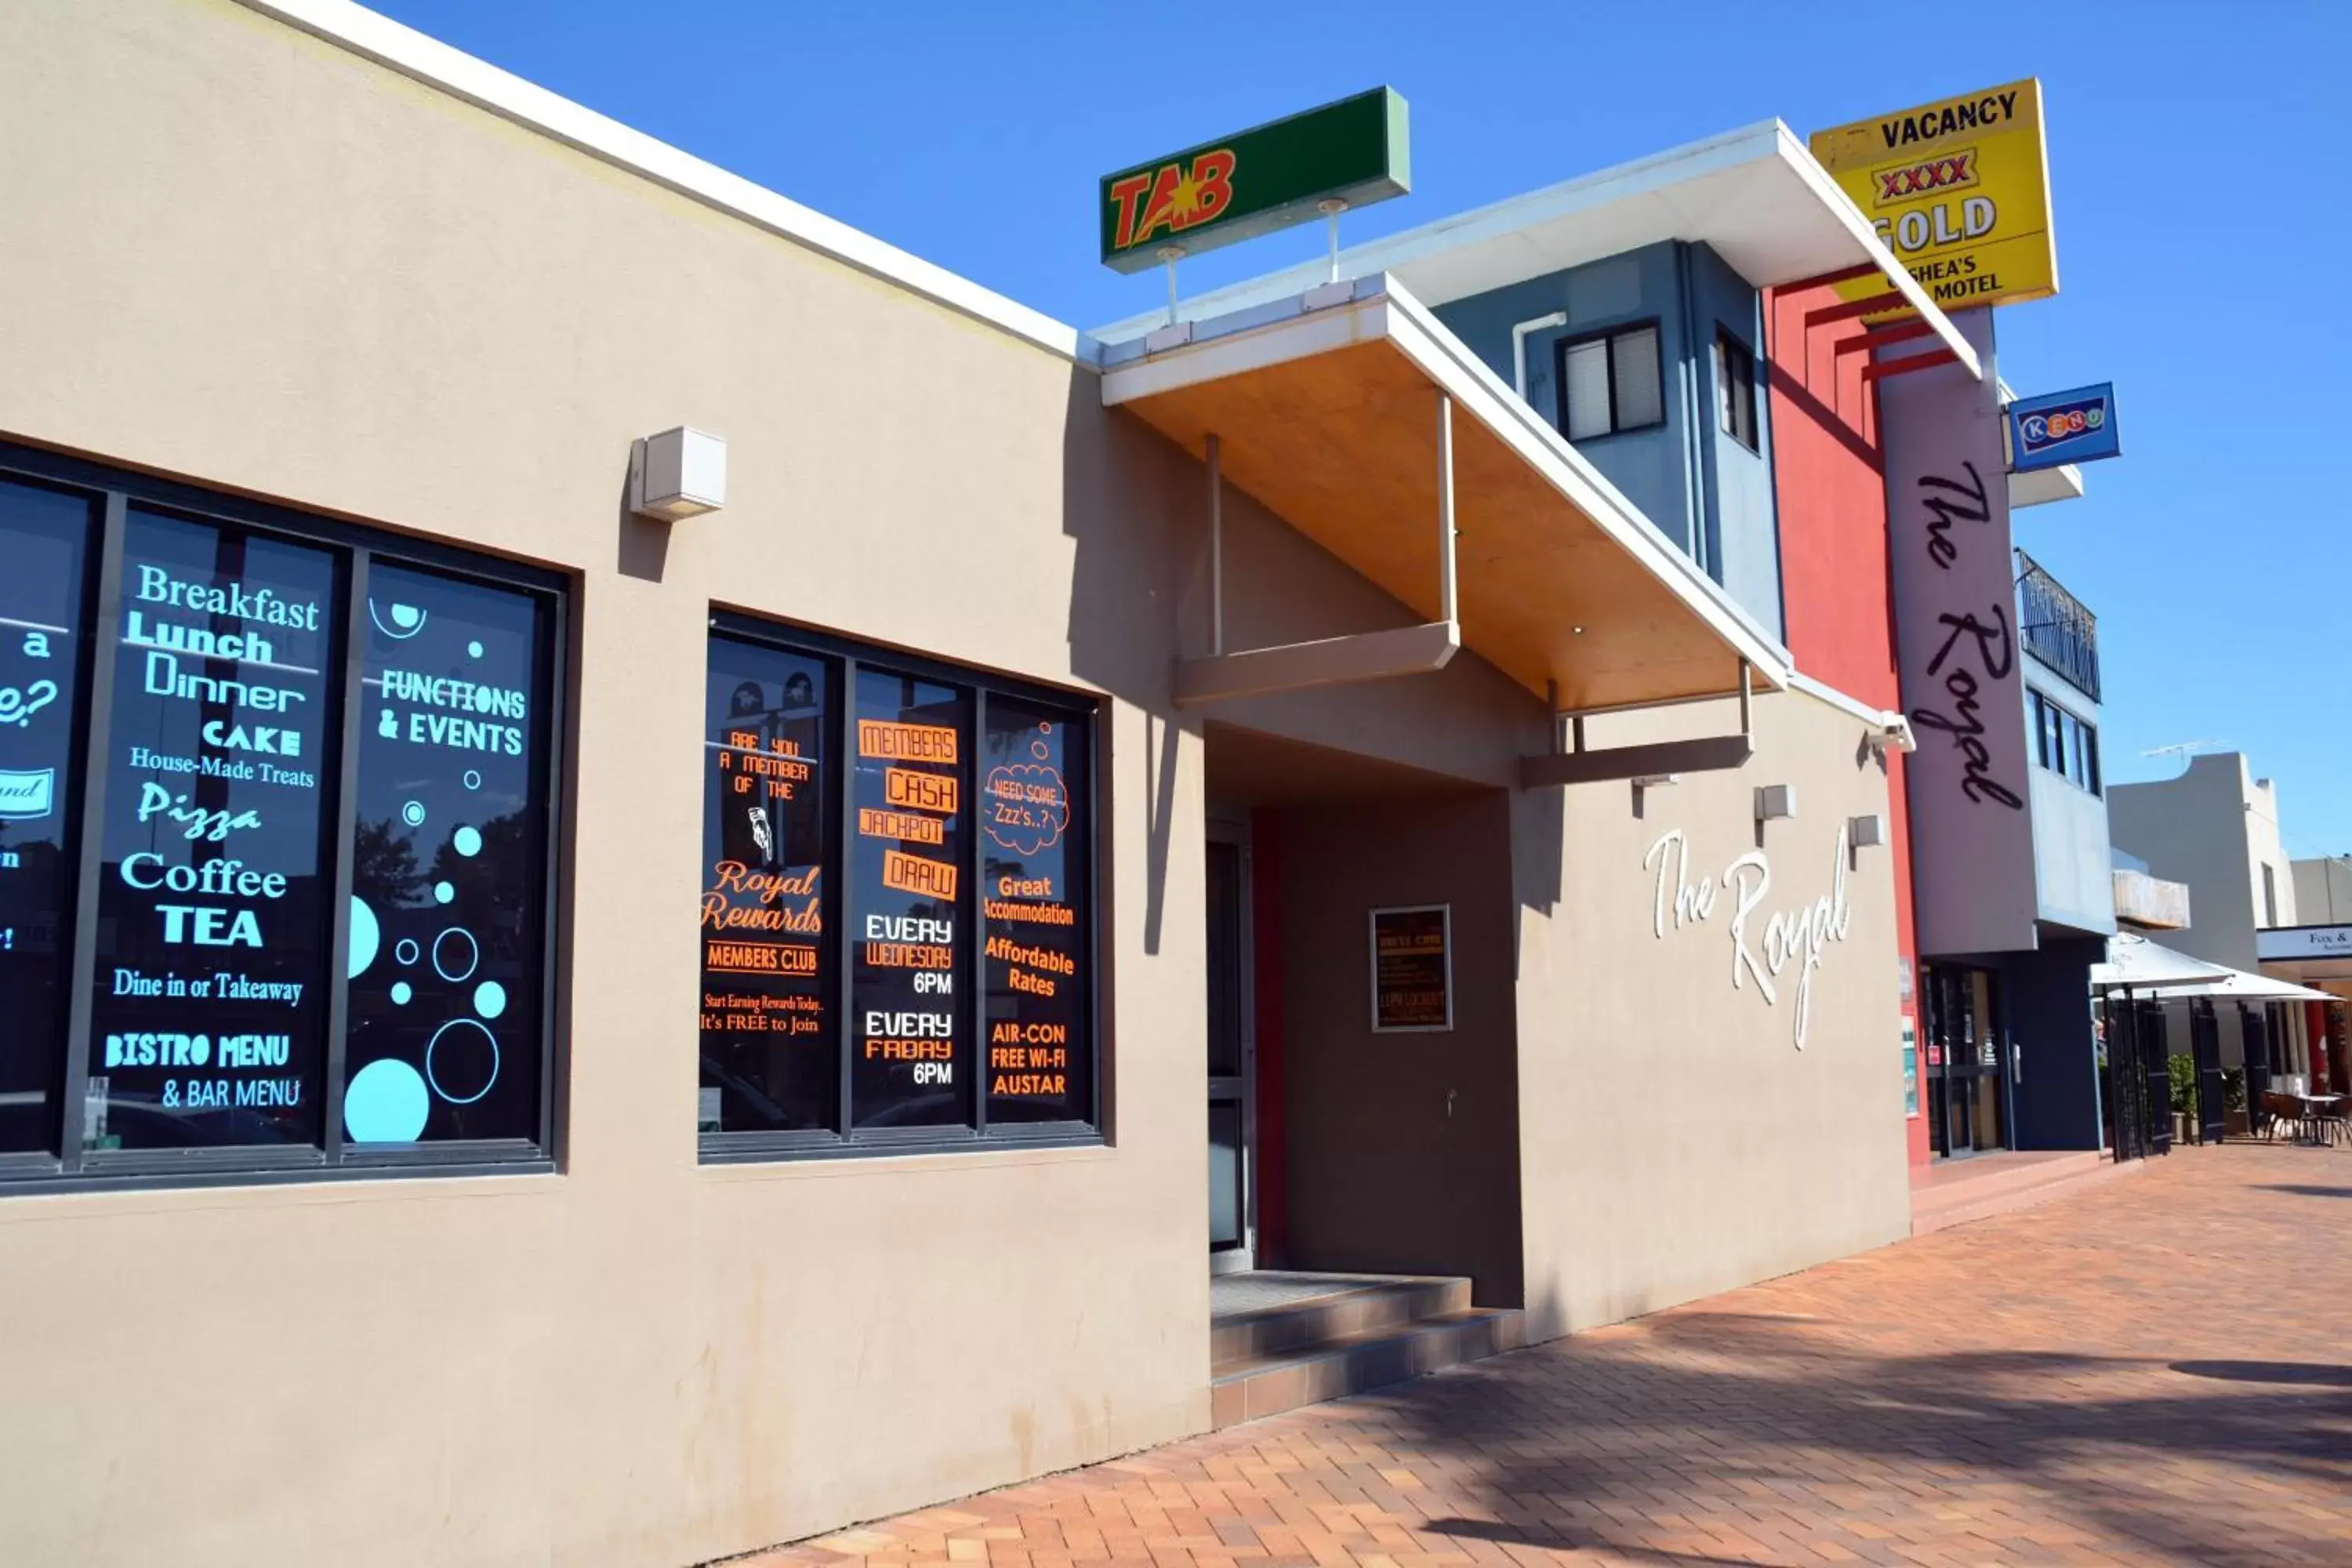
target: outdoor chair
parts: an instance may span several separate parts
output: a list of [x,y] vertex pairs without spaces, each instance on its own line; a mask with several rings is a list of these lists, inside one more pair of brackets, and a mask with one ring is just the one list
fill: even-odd
[[2278,1090],[2266,1090],[2262,1097],[2264,1120],[2263,1137],[2266,1142],[2273,1141],[2284,1127],[2292,1137],[2300,1139],[2309,1135],[2304,1106],[2296,1096]]

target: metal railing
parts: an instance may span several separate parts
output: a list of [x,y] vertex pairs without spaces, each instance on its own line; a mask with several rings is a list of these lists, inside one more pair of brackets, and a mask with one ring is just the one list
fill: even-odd
[[2095,702],[2102,700],[2095,616],[2021,549],[2017,552],[2021,639],[2031,653]]

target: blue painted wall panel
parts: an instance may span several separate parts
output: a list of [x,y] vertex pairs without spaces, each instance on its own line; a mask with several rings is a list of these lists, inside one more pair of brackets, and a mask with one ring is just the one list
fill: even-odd
[[[1648,322],[1658,327],[1665,421],[1660,426],[1579,441],[1577,449],[1664,535],[1719,583],[1763,629],[1777,639],[1783,626],[1776,513],[1769,468],[1769,401],[1760,379],[1765,373],[1760,302],[1758,292],[1705,246],[1664,242],[1604,260],[1522,281],[1439,307],[1435,314],[1507,384],[1514,378],[1512,326],[1561,311],[1567,322],[1530,333],[1526,342],[1528,402],[1558,429],[1561,414],[1556,355],[1560,342]],[[1759,380],[1756,392],[1759,451],[1750,451],[1719,428],[1713,342],[1718,322],[1730,328],[1753,353]]]

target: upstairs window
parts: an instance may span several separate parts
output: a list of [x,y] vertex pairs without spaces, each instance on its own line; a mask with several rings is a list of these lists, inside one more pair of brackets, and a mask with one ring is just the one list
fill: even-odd
[[1715,367],[1720,429],[1750,451],[1759,451],[1755,387],[1755,360],[1751,352],[1724,329],[1718,328],[1715,347]]
[[1664,418],[1658,327],[1653,322],[1584,338],[1562,341],[1558,349],[1558,382],[1562,393],[1561,430],[1571,442],[1662,425]]
[[2034,690],[2030,689],[2037,761],[2043,768],[2062,775],[2091,794],[2099,794],[2102,788],[2095,727]]

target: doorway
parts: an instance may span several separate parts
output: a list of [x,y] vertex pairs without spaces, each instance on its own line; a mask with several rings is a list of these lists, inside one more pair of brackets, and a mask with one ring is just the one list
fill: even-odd
[[1951,1157],[2008,1147],[2005,1088],[2007,1047],[1998,1022],[1996,976],[1987,969],[1937,963],[1925,969],[1932,1142],[1937,1154]]
[[1207,1032],[1206,1042],[1210,1263],[1213,1273],[1245,1270],[1255,1267],[1255,1039],[1251,954],[1250,857],[1245,830],[1211,825],[1206,850]]

